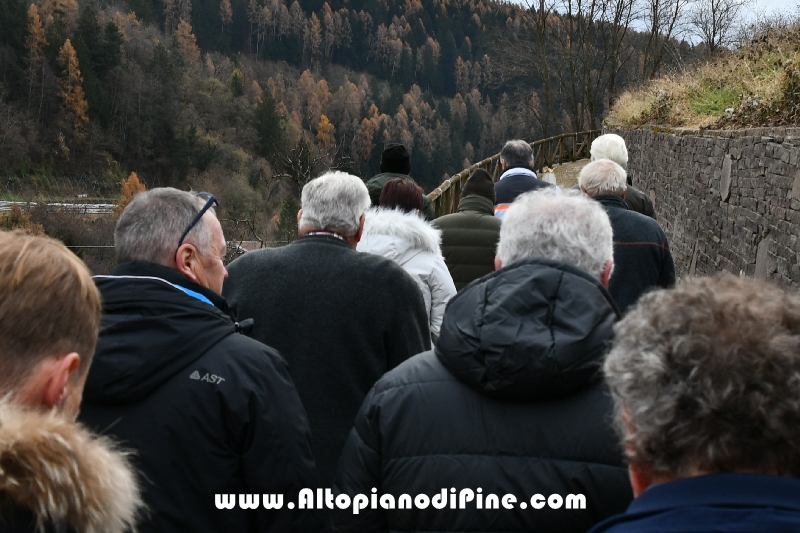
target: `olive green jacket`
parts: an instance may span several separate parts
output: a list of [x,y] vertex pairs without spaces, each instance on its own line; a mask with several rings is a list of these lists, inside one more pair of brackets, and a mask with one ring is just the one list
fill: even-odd
[[[410,176],[403,174],[387,172],[378,174],[372,178],[366,183],[370,197],[373,206],[377,207],[379,204],[379,199],[383,188],[388,181],[395,178],[401,178],[415,181]],[[433,221],[435,217],[435,212],[431,202],[427,195],[423,194],[423,214],[426,221]]]
[[462,198],[459,204],[458,212],[435,219],[432,224],[442,231],[442,252],[447,266],[456,287],[459,291],[472,281],[494,271],[494,260],[500,232],[501,220],[493,215],[493,202],[485,196],[469,195]]

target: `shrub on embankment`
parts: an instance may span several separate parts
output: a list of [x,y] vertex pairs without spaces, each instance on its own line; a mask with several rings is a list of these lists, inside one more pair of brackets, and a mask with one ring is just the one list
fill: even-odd
[[787,29],[775,30],[760,36],[737,50],[726,52],[692,70],[661,77],[634,91],[624,93],[609,112],[608,119],[610,123],[628,126],[640,126],[646,124],[657,124],[675,127],[705,129],[736,129],[760,126],[785,126],[796,125],[800,119],[800,24]]

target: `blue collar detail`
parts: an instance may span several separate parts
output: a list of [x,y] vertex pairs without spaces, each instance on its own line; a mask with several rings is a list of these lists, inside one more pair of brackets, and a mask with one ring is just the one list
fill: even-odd
[[173,284],[173,286],[179,289],[188,295],[196,299],[206,303],[213,306],[215,305],[205,296],[199,293],[186,288],[176,284]]

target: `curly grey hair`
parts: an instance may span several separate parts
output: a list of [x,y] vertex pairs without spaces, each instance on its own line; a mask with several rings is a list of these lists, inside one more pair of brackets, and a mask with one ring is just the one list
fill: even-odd
[[765,283],[724,274],[709,278],[694,278],[669,290],[661,290],[644,296],[615,328],[616,341],[604,364],[605,377],[615,400],[617,425],[625,441],[626,453],[631,464],[652,465],[654,473],[680,479],[702,472],[746,471],[800,477],[800,297]]

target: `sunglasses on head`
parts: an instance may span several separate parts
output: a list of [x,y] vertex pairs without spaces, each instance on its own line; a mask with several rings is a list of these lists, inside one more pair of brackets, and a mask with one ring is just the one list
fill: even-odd
[[196,195],[203,198],[207,198],[207,202],[194,218],[183,233],[180,238],[178,245],[179,248],[183,244],[184,240],[188,234],[210,208],[215,205],[219,206],[215,196],[207,192],[201,192]]

